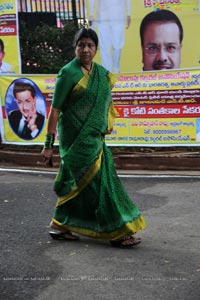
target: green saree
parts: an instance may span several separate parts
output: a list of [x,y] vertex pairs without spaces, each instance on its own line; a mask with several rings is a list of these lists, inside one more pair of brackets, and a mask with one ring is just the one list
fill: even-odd
[[114,116],[114,111],[112,102],[111,91],[115,81],[114,76],[98,64],[93,63],[92,75],[84,75],[81,69],[80,62],[75,58],[60,71],[57,79],[52,107],[60,111],[58,123],[59,145],[61,161],[59,171],[55,180],[54,189],[58,197],[57,203],[54,211],[53,222],[58,225],[77,233],[95,238],[104,239],[116,239],[128,234],[133,234],[146,227],[145,221],[140,212],[128,196],[121,183],[115,170],[112,155],[105,143],[104,138],[106,130],[112,127]]

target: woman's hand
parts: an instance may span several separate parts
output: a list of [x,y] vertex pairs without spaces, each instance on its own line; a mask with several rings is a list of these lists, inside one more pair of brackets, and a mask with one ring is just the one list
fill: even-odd
[[130,26],[131,22],[131,17],[129,16],[127,16],[127,21],[126,28],[127,30]]
[[44,147],[41,153],[41,154],[43,158],[43,160],[46,166],[52,166],[52,165],[53,149],[46,149]]
[[41,153],[44,162],[46,166],[53,166],[52,160],[53,154],[53,145],[54,139],[53,135],[55,135],[56,131],[56,127],[58,119],[58,118],[60,111],[56,109],[51,108],[48,118],[47,135],[53,136],[52,137],[51,139],[51,136],[49,141],[48,139],[49,149],[47,146],[46,148],[44,147]]

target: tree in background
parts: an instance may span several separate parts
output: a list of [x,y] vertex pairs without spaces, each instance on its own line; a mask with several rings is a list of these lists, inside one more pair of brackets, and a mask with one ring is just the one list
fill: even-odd
[[61,67],[70,61],[74,56],[73,41],[74,35],[78,28],[77,22],[72,21],[66,21],[63,28],[59,28],[56,26],[50,26],[41,22],[40,25],[36,26],[34,30],[28,27],[25,22],[21,21],[19,23],[20,47],[22,66],[22,74],[57,74]]

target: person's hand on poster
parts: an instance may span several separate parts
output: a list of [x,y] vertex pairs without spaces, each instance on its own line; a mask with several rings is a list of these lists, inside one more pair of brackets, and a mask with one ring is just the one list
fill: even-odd
[[126,29],[128,29],[130,27],[131,23],[131,16],[127,16],[127,18]]
[[36,107],[34,103],[33,102],[29,111],[28,110],[27,118],[28,126],[32,132],[36,129],[38,129],[36,123],[37,116]]
[[92,27],[94,21],[94,17],[92,16],[90,16],[88,22],[90,27],[91,26]]

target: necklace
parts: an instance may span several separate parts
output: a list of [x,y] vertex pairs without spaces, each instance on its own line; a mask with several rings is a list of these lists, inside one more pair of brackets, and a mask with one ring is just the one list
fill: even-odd
[[89,74],[90,74],[92,67],[92,63],[90,67],[91,68],[88,68],[82,64],[81,65],[88,73]]

